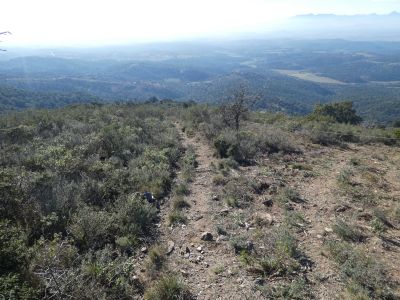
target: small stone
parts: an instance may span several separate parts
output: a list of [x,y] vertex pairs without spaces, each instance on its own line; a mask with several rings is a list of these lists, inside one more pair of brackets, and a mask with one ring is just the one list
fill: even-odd
[[338,212],[343,212],[347,210],[348,208],[348,207],[344,205],[339,205],[341,206],[337,207],[335,211]]
[[228,237],[224,235],[221,235],[217,238],[217,242],[226,241],[230,240],[229,239]]
[[188,259],[189,257],[190,259],[190,253],[185,253],[184,256],[184,258]]
[[248,251],[250,251],[254,249],[254,243],[253,242],[249,240],[249,241],[246,242],[246,246]]
[[222,215],[227,215],[229,213],[229,209],[227,208],[223,209],[220,211],[221,216]]
[[202,219],[204,217],[201,215],[197,216],[196,215],[193,219],[195,220],[193,221],[198,221]]
[[168,241],[167,255],[171,254],[174,250],[175,249],[175,245],[173,241]]
[[186,277],[190,274],[188,272],[184,270],[180,270],[181,274],[185,277]]
[[359,214],[358,217],[359,220],[371,221],[373,218],[373,217],[370,213],[366,212],[363,212]]
[[212,200],[216,201],[220,200],[219,199],[218,195],[213,195],[212,198]]
[[148,250],[147,247],[146,248],[145,246],[141,248],[141,252],[143,253],[147,253]]
[[326,228],[324,229],[326,233],[332,233],[333,231],[333,229],[328,227],[324,227]]
[[188,246],[187,245],[183,245],[181,248],[181,252],[180,250],[181,255],[190,254],[190,250]]
[[204,260],[204,257],[200,256],[199,256],[196,258],[197,262],[200,262]]
[[202,246],[198,246],[200,247],[196,247],[198,248],[196,249],[198,252],[202,252]]
[[250,223],[245,222],[244,225],[245,225],[245,229],[248,230],[250,229],[251,225]]
[[316,236],[318,239],[322,239],[323,237],[323,236],[319,234]]
[[271,214],[267,213],[266,213],[259,215],[259,216],[263,223],[270,226],[273,225],[274,221],[274,220]]
[[273,202],[272,199],[267,199],[263,201],[262,204],[268,207],[272,207],[273,206]]
[[213,235],[209,232],[204,232],[201,237],[201,240],[208,241],[212,241],[213,239]]

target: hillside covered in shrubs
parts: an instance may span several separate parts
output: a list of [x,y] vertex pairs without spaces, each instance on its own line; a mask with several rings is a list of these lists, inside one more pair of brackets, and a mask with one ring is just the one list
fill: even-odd
[[[56,109],[23,111],[0,116],[0,294],[7,299],[178,299],[235,299],[235,288],[252,294],[254,299],[333,299],[333,295],[350,299],[399,299],[400,270],[393,262],[398,260],[400,216],[399,156],[400,130],[395,128],[371,128],[363,124],[349,103],[319,106],[309,116],[295,117],[274,113],[249,111],[246,105],[238,107],[233,104],[218,107],[191,103],[158,102],[144,104],[85,104]],[[206,240],[203,230],[211,233]],[[218,295],[224,288],[228,294]]]

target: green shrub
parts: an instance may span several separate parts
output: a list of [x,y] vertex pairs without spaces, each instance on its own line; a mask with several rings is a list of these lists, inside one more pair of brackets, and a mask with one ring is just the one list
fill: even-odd
[[277,153],[279,152],[287,154],[288,153],[296,153],[301,152],[293,139],[292,136],[282,130],[278,129],[270,130],[272,129],[268,129],[262,131],[258,138],[259,139],[260,147],[261,151],[265,153]]
[[136,196],[129,196],[126,198],[122,197],[115,203],[114,210],[114,225],[118,225],[118,232],[124,235],[129,235],[135,237],[143,237],[147,236],[151,233],[154,228],[154,224],[156,220],[157,216],[157,210],[155,206],[149,203],[144,199],[140,197]]
[[26,243],[26,237],[23,231],[6,221],[0,221],[0,297],[2,296],[8,299],[32,299],[37,297],[40,293],[37,284],[34,284],[33,275],[30,274],[28,268],[28,249]]
[[9,272],[17,272],[24,269],[27,263],[27,254],[26,237],[23,231],[17,227],[13,226],[7,221],[0,221],[0,264],[1,268],[0,271],[0,275]]
[[400,129],[395,129],[397,130],[394,130],[393,135],[394,133],[395,138],[400,139]]
[[355,111],[353,108],[353,103],[349,101],[343,101],[345,102],[340,102],[324,104],[317,104],[314,109],[313,113],[308,117],[311,119],[318,120],[322,119],[329,120],[340,123],[354,124],[358,124],[362,121],[361,117],[357,116]]
[[165,249],[160,246],[156,246],[158,245],[154,246],[149,250],[148,257],[148,268],[158,271],[162,268],[166,259],[165,256]]
[[79,248],[87,250],[87,249],[92,248],[97,249],[102,247],[106,244],[112,242],[113,237],[111,227],[113,226],[114,220],[112,214],[104,210],[95,210],[86,206],[81,206],[73,216],[70,224],[68,228],[75,240]]
[[0,275],[0,297],[5,297],[2,299],[19,299],[23,300],[38,299],[41,294],[39,288],[35,288],[33,287],[20,276],[22,275],[15,273],[7,273],[9,274]]

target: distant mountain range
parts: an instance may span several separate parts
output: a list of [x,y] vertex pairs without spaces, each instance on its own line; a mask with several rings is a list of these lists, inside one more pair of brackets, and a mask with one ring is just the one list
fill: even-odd
[[375,14],[377,13],[370,14],[366,14],[346,15],[326,14],[309,14],[299,15],[292,18],[293,19],[315,18],[345,18],[349,19],[360,18],[377,18],[381,19],[394,18],[400,18],[400,13],[396,11],[391,12],[393,13],[387,14]]
[[358,40],[377,41],[375,40],[386,41],[400,41],[400,12],[391,12],[393,13],[382,15],[375,14],[359,15],[345,15],[323,14],[309,14],[296,16],[291,18],[286,22],[282,24],[279,28],[275,28],[267,33],[275,37],[292,38],[311,38],[316,39],[320,38]]

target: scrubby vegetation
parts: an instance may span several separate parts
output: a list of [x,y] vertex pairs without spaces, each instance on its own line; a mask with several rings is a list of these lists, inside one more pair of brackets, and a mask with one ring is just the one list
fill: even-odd
[[[326,296],[322,290],[314,291],[315,286],[322,286],[327,277],[313,274],[314,260],[326,259],[318,265],[337,270],[340,275],[335,287],[346,285],[346,293],[355,299],[396,299],[396,291],[384,263],[376,259],[369,249],[393,249],[399,246],[393,233],[400,225],[400,209],[397,202],[394,184],[398,169],[389,169],[398,162],[398,157],[388,158],[399,144],[395,128],[370,128],[353,120],[354,112],[349,104],[318,107],[310,117],[298,117],[240,109],[240,119],[227,118],[227,108],[168,101],[144,104],[80,105],[54,110],[38,110],[3,115],[0,119],[0,294],[17,299],[53,298],[58,299],[191,299],[193,283],[187,284],[189,264],[196,264],[197,271],[212,270],[213,276],[241,276],[256,282],[252,287],[253,292],[266,299],[311,299],[318,293]],[[205,261],[210,252],[206,247],[218,249],[221,244],[242,268],[227,274],[222,267],[224,262],[223,251],[217,267]],[[201,222],[201,230],[210,230],[211,237],[199,237],[205,232],[184,232],[195,222]],[[199,156],[193,144],[206,148],[206,152]],[[172,235],[178,235],[186,244],[176,242]],[[193,240],[201,241],[202,245],[189,245]],[[172,264],[167,263],[173,255],[177,260]],[[198,202],[209,208],[198,209]]]
[[149,191],[157,201],[170,192],[175,170],[182,154],[176,129],[165,117],[165,112],[158,107],[135,105],[110,106],[92,105],[81,105],[58,110],[25,112],[3,116],[0,120],[1,152],[0,190],[1,198],[0,212],[2,221],[0,233],[1,245],[0,255],[1,265],[0,294],[27,299],[44,297],[92,299],[97,298],[118,299],[131,297],[141,291],[131,279],[135,271],[129,258],[141,244],[149,242],[153,239],[157,210],[156,204],[148,202],[143,193]]

